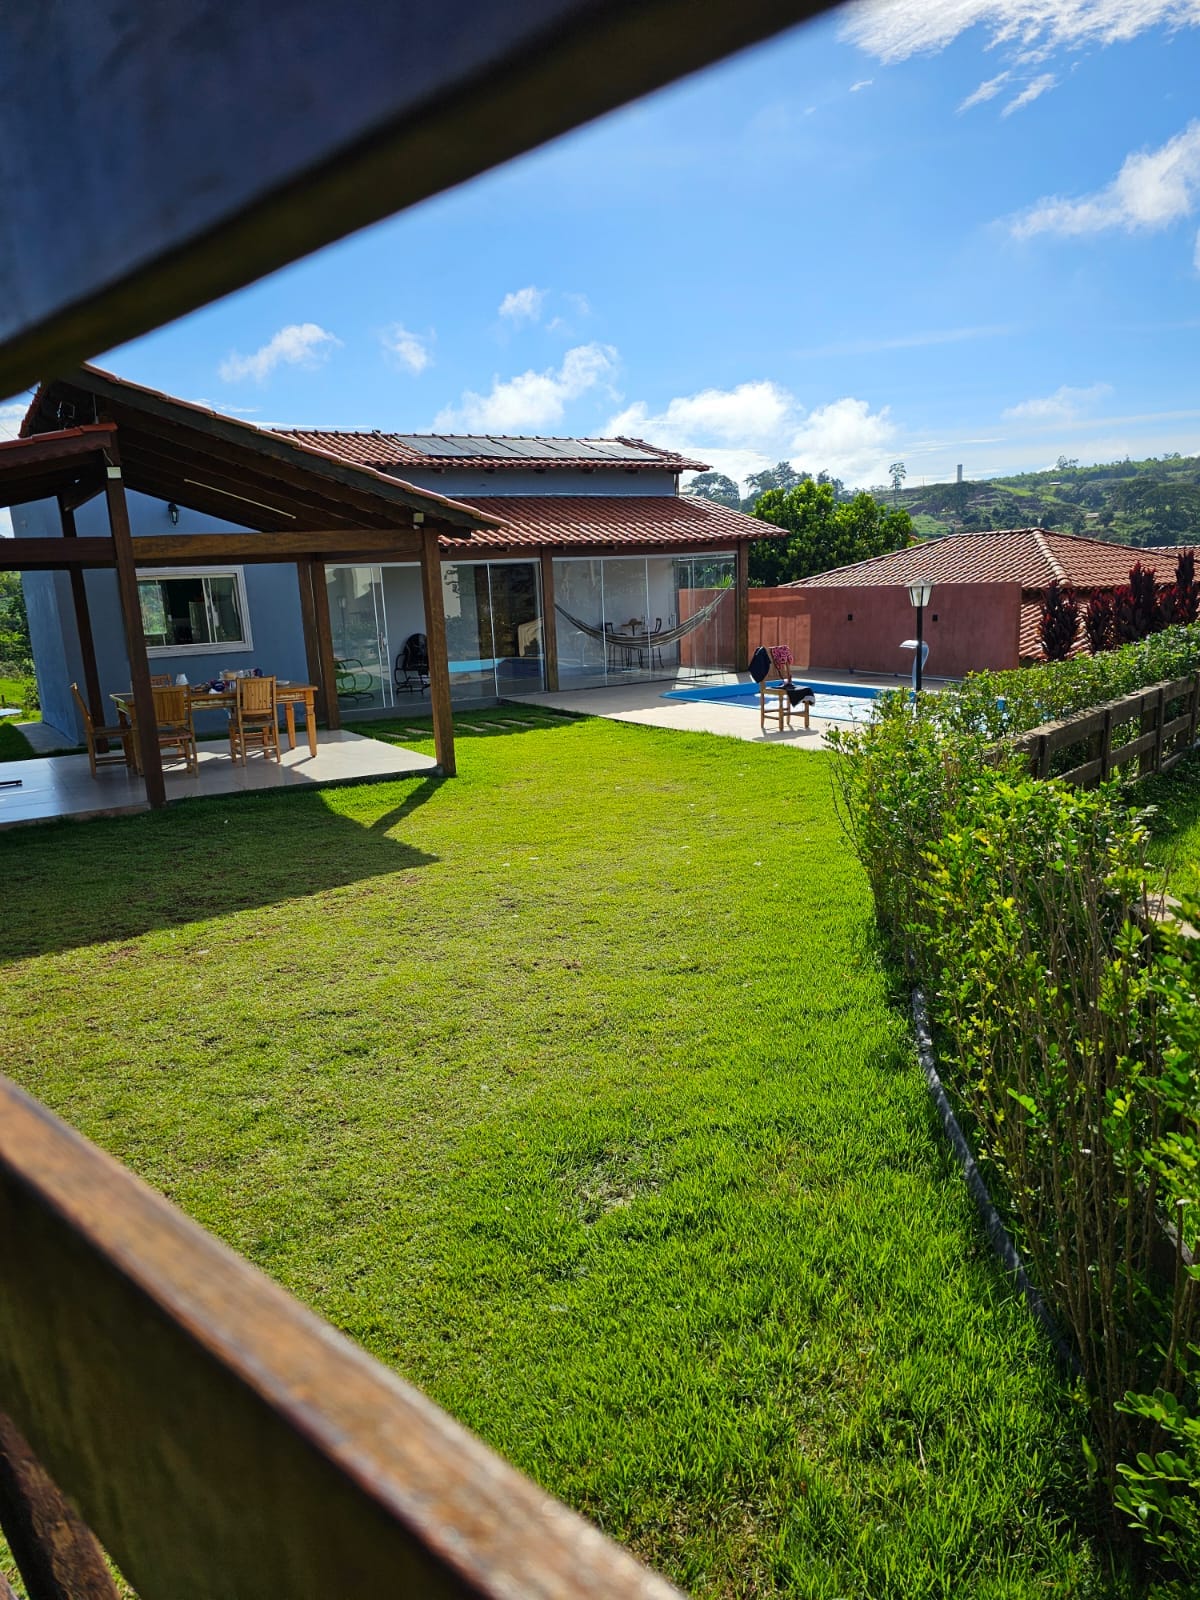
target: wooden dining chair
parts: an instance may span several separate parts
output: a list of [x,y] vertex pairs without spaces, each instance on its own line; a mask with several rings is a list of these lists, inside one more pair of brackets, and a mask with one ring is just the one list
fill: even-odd
[[187,771],[192,775],[198,775],[198,752],[192,714],[190,693],[186,686],[152,687],[154,702],[157,736],[160,749],[164,755],[174,751],[184,760]]
[[276,684],[276,677],[237,679],[235,704],[230,713],[230,744],[232,757],[245,765],[247,750],[251,744],[259,745],[265,755],[273,753],[277,762],[281,761]]
[[[131,730],[128,725],[100,725],[95,723],[90,711],[79,690],[77,683],[73,682],[70,687],[84,726],[91,773],[96,778],[98,765],[130,765]],[[117,746],[116,750],[98,751],[97,744],[106,741]]]
[[170,687],[173,681],[170,674],[152,674],[150,677],[150,683],[152,688]]

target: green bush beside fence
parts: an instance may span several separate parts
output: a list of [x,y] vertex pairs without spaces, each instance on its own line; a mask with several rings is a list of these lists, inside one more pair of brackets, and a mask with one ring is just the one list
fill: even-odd
[[1200,1338],[1200,1288],[1188,1254],[1200,1241],[1200,942],[1158,927],[1149,913],[1145,821],[1117,783],[1087,793],[1028,777],[1022,760],[994,748],[994,740],[1200,668],[1200,627],[1174,628],[1106,656],[969,679],[959,692],[925,697],[917,714],[901,693],[881,698],[871,722],[833,737],[842,816],[874,889],[879,924],[894,953],[926,987],[941,1040],[944,1076],[973,1134],[978,1159],[1047,1301],[1079,1357],[1089,1413],[1089,1463],[1118,1511],[1194,1577],[1200,1576],[1200,1431],[1190,1373]]

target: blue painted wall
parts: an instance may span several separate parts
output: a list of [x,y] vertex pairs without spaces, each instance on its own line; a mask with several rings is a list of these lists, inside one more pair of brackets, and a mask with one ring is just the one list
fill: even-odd
[[[224,670],[258,667],[281,678],[306,681],[307,673],[296,571],[293,564],[250,564],[243,568],[251,643],[249,650],[214,649],[210,652],[150,652],[151,672],[185,673],[192,684],[216,677]],[[45,721],[82,743],[83,730],[69,689],[73,680],[83,685],[82,664],[69,581],[66,573],[29,573],[23,577],[39,693]],[[111,693],[128,689],[130,678],[115,572],[94,569],[84,574],[102,694],[108,715]],[[165,503],[131,491],[127,495],[132,532],[136,535],[244,531],[242,525],[196,514],[181,507],[178,527],[171,523]],[[53,538],[61,533],[56,505],[49,501],[12,509],[15,534]],[[80,508],[76,521],[80,536],[105,536],[109,533],[104,500],[100,497]],[[227,721],[221,712],[199,713],[196,724],[200,733],[220,731]]]

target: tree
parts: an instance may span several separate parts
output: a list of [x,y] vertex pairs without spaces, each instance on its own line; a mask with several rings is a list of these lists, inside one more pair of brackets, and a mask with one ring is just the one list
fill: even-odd
[[1160,603],[1161,614],[1165,625],[1195,623],[1200,612],[1200,586],[1196,581],[1194,551],[1188,549],[1177,556],[1175,581],[1162,592]]
[[27,614],[20,574],[15,572],[0,572],[0,663],[17,667],[22,671],[28,670],[32,655]]
[[745,480],[752,493],[742,502],[742,510],[752,511],[758,500],[763,494],[775,490],[786,492],[809,480],[811,476],[808,472],[797,471],[789,461],[782,461],[771,467],[750,476]]
[[737,510],[741,503],[738,485],[729,477],[718,472],[712,471],[697,474],[683,490],[684,494],[718,503]]
[[1105,591],[1096,591],[1088,601],[1084,615],[1084,629],[1090,651],[1094,655],[1115,647],[1117,642],[1113,594]]
[[899,504],[900,494],[903,483],[907,475],[907,470],[904,462],[899,460],[892,463],[889,467],[889,476],[895,498],[895,504]]
[[788,531],[788,539],[763,539],[752,544],[750,551],[750,582],[757,586],[775,586],[905,547],[912,538],[912,522],[907,512],[891,510],[864,491],[845,502],[838,504],[832,483],[818,484],[809,477],[788,491],[768,490],[757,500],[753,515]]
[[1080,612],[1080,606],[1072,588],[1053,579],[1044,592],[1039,634],[1044,656],[1047,661],[1064,661],[1070,656],[1077,634]]
[[1077,469],[1079,465],[1078,458],[1070,458],[1060,454],[1056,462],[1056,470],[1061,471],[1073,471]]
[[1153,572],[1138,562],[1131,569],[1128,584],[1117,591],[1114,597],[1115,637],[1119,644],[1136,642],[1162,629],[1164,624],[1157,581]]

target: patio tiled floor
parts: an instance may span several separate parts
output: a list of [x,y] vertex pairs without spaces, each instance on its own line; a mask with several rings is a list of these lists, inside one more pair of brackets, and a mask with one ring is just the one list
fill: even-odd
[[[188,776],[179,763],[166,767],[166,786],[168,802],[203,796],[400,777],[434,770],[435,758],[346,731],[320,731],[316,757],[310,756],[306,739],[301,737],[295,751],[285,751],[281,764],[252,754],[244,767],[230,760],[226,742],[200,743],[200,768],[198,776]],[[18,779],[21,787],[0,789],[0,828],[61,818],[80,820],[95,816],[137,812],[147,809],[143,784],[120,766],[102,766],[94,779],[86,755],[72,755],[0,764],[0,780]]]

